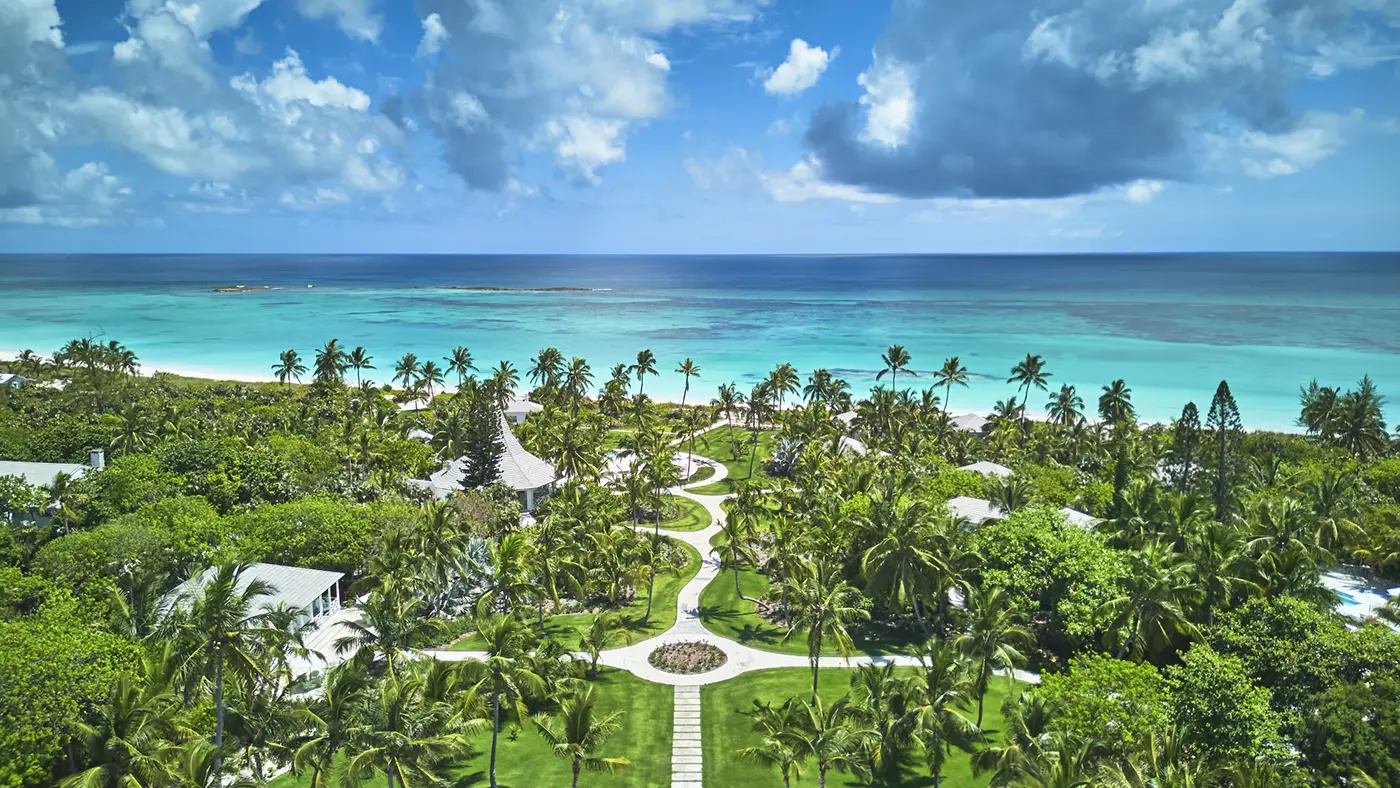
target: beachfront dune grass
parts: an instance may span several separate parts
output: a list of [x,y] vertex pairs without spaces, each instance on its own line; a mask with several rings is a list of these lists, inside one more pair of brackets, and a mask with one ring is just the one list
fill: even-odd
[[[623,712],[619,730],[607,739],[599,753],[607,757],[626,758],[630,763],[612,775],[585,775],[582,784],[621,788],[648,788],[670,784],[673,701],[673,689],[669,686],[648,682],[622,670],[602,668],[595,683],[599,699],[595,717],[615,711]],[[568,759],[556,757],[531,723],[527,722],[516,737],[511,726],[505,726],[498,740],[497,778],[501,788],[528,788],[569,785],[572,777]],[[488,784],[490,730],[472,736],[473,754],[442,771],[452,786],[484,786]],[[298,776],[289,773],[270,781],[269,788],[311,788],[311,774],[309,770]],[[365,784],[378,787],[386,783],[382,776]],[[338,754],[333,768],[338,771],[345,760]]]
[[[647,590],[644,583],[638,591],[636,599],[627,607],[614,611],[618,627],[614,634],[615,642],[609,647],[620,647],[653,637],[670,629],[676,623],[678,595],[685,584],[697,574],[701,566],[700,554],[694,547],[678,542],[685,550],[688,563],[677,573],[656,576],[653,592],[655,600],[649,620],[643,621],[647,607]],[[587,632],[600,613],[546,615],[545,620],[545,632],[571,648],[576,647],[581,636]],[[447,647],[450,651],[476,651],[484,648],[484,642],[473,632],[462,637]],[[524,616],[533,626],[536,622],[533,615]]]
[[[753,700],[779,705],[794,696],[806,701],[810,696],[811,672],[804,668],[782,668],[749,672],[729,680],[701,688],[704,785],[728,788],[766,788],[783,785],[778,769],[735,757],[736,750],[760,744],[760,735],[751,730],[751,719],[744,714],[753,710]],[[832,787],[863,786],[913,788],[934,785],[920,753],[912,749],[906,750],[896,770],[866,783],[836,772],[828,773],[827,785]],[[967,788],[987,785],[989,777],[972,777],[970,755],[955,749],[944,768],[941,788]],[[1006,678],[993,679],[986,698],[983,728],[992,744],[998,742],[1003,724],[1000,709],[1009,689]],[[832,703],[849,691],[854,669],[824,668],[819,672],[819,695],[826,704]],[[798,785],[816,785],[815,767],[809,760]],[[976,710],[975,705],[963,711],[965,716],[975,720]],[[914,676],[918,668],[900,669],[902,676]],[[1011,691],[1020,691],[1015,683]]]

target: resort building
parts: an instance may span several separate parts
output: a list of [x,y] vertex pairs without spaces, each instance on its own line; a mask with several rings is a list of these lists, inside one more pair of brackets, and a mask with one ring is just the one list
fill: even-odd
[[[975,527],[989,520],[999,519],[1005,516],[1001,508],[989,500],[964,496],[959,496],[950,500],[947,505],[952,515],[966,520]],[[1100,521],[1099,519],[1068,507],[1063,507],[1059,510],[1069,524],[1087,530],[1094,528]]]
[[[501,427],[501,437],[503,449],[497,459],[500,482],[514,489],[524,512],[533,511],[537,503],[553,491],[558,476],[553,466],[525,450],[502,416]],[[430,491],[436,499],[445,499],[460,489],[466,470],[465,457],[449,462],[440,470],[430,476],[428,480],[411,480],[414,484]]]
[[995,463],[987,461],[978,461],[958,468],[958,470],[969,471],[975,472],[987,477],[1010,477],[1013,473],[1011,469],[1005,466]]
[[506,418],[516,425],[522,424],[530,414],[542,410],[543,406],[515,393],[507,403],[503,411]]
[[27,462],[0,460],[0,477],[11,476],[21,477],[25,483],[35,487],[47,487],[53,484],[60,474],[73,478],[80,477],[90,470],[100,470],[105,467],[105,452],[102,448],[89,451],[88,463],[61,463]]
[[12,388],[22,388],[29,380],[17,374],[9,373],[0,373],[0,386],[6,386]]
[[950,421],[953,426],[961,431],[973,433],[982,433],[989,423],[989,419],[979,414],[973,413],[951,414]]

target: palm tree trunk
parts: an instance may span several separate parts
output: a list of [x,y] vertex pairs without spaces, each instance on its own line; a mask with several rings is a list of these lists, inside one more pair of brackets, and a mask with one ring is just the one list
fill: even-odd
[[648,599],[646,611],[642,623],[647,625],[652,609],[654,596],[653,592],[654,588],[655,571],[654,568],[649,572],[648,589]]
[[500,701],[499,692],[493,692],[492,702],[493,706],[493,721],[491,747],[489,766],[489,784],[491,788],[498,788],[496,773],[497,749],[500,715]]
[[823,765],[819,767],[819,788],[826,788],[826,782],[827,766]]
[[741,589],[739,579],[739,569],[737,560],[732,561],[732,566],[737,596],[742,601],[752,601],[745,597]]
[[581,765],[580,763],[581,757],[580,755],[575,755],[572,762],[572,788],[578,788]]
[[811,657],[812,677],[812,702],[816,701],[818,694],[819,660],[819,650],[817,656]]
[[223,760],[221,756],[221,750],[223,741],[224,723],[223,678],[223,654],[221,648],[215,654],[215,683],[213,695],[213,699],[216,711],[216,724],[214,740],[216,755],[214,767],[214,773],[221,781]]

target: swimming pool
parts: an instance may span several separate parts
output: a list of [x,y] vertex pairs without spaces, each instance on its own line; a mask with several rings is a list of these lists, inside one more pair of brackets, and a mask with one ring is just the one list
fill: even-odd
[[1386,605],[1390,596],[1400,595],[1400,588],[1388,588],[1374,584],[1362,575],[1338,568],[1321,575],[1321,583],[1334,593],[1339,601],[1337,612],[1349,617],[1358,619],[1372,616],[1376,610]]

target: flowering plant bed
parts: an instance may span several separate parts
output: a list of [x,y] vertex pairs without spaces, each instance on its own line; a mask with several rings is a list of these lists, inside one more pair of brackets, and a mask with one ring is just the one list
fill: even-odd
[[694,641],[671,643],[660,646],[649,655],[649,663],[661,671],[678,674],[696,674],[712,671],[723,665],[727,660],[726,654],[720,649],[708,643]]

